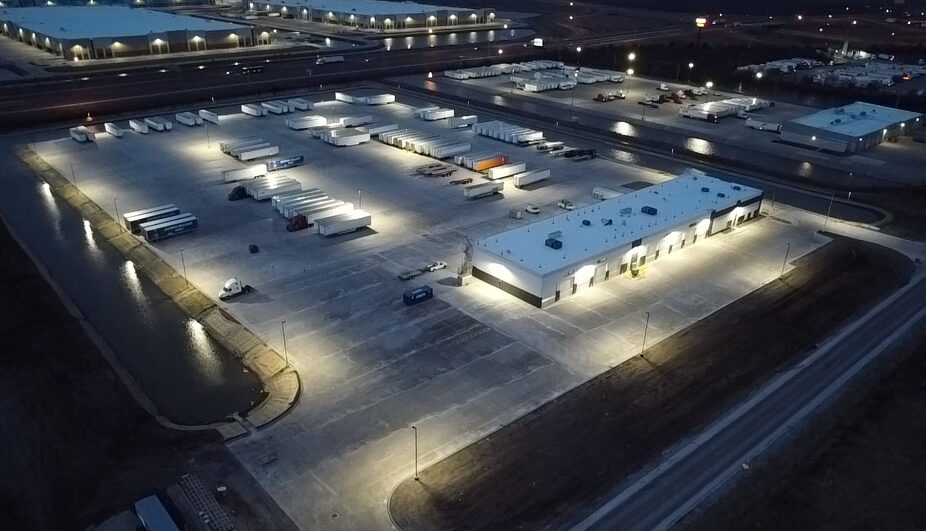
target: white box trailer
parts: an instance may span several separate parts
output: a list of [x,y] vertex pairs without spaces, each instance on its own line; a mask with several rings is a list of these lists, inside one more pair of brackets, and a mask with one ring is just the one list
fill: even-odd
[[305,111],[313,108],[312,102],[302,98],[293,98],[288,100],[288,104],[295,110]]
[[606,187],[599,187],[601,186],[592,188],[592,198],[599,200],[606,200],[615,198],[625,194],[611,189]]
[[449,127],[454,128],[460,128],[472,126],[478,122],[478,115],[465,115],[467,116],[453,117],[449,118]]
[[147,241],[154,242],[191,231],[196,230],[198,226],[198,219],[190,213],[185,213],[175,216],[139,224],[139,229],[141,233]]
[[371,215],[360,208],[349,213],[341,214],[334,216],[316,219],[316,224],[319,234],[328,237],[353,232],[370,225],[372,221]]
[[123,129],[111,122],[105,122],[104,127],[105,131],[110,135],[117,138],[121,138],[123,135]]
[[288,105],[283,104],[283,105],[276,101],[269,101],[267,102],[262,102],[261,106],[268,111],[275,114],[284,114],[288,112]]
[[267,200],[276,195],[280,195],[287,192],[294,191],[300,191],[302,188],[301,183],[293,179],[282,179],[271,185],[266,185],[253,188],[253,191],[250,195],[256,200],[260,201]]
[[238,158],[241,161],[248,161],[279,154],[279,146],[273,145],[271,146],[253,149],[239,153]]
[[321,139],[327,143],[332,145],[341,147],[358,145],[362,143],[369,142],[371,138],[369,133],[364,131],[348,129],[338,130],[322,135]]
[[428,121],[434,121],[452,118],[456,112],[452,109],[446,108],[439,108],[439,109],[423,113],[421,116],[422,119]]
[[324,192],[317,188],[309,188],[296,192],[289,192],[276,195],[271,197],[271,204],[275,209],[281,204],[313,196],[313,194],[324,194]]
[[265,164],[256,164],[240,168],[222,171],[224,182],[232,182],[257,178],[267,174],[267,169]]
[[504,181],[484,181],[466,186],[464,188],[464,197],[469,200],[485,197],[499,193],[504,190]]
[[219,125],[219,117],[216,113],[209,111],[205,109],[200,109],[198,112],[199,117],[206,122],[211,123],[215,125]]
[[492,180],[500,179],[524,172],[526,171],[526,163],[520,162],[510,162],[510,163],[488,169],[487,173],[487,177]]
[[375,136],[385,132],[388,132],[398,130],[398,124],[387,124],[385,125],[375,125],[364,127],[363,130],[367,131],[371,136]]
[[312,115],[297,118],[287,119],[285,123],[290,129],[297,130],[304,130],[327,125],[327,119],[322,116]]
[[316,208],[300,211],[299,214],[305,216],[307,223],[311,225],[317,220],[323,218],[341,214],[345,214],[354,211],[354,205],[349,202],[337,201],[336,204],[316,207]]
[[335,92],[335,100],[346,103],[353,104],[354,102],[354,97],[348,94],[340,92]]
[[435,158],[440,159],[444,159],[456,156],[457,155],[469,152],[472,148],[471,144],[467,143],[456,143],[454,144],[434,149],[430,155]]
[[294,202],[290,204],[282,205],[278,210],[285,218],[290,219],[296,215],[305,211],[309,211],[319,207],[337,204],[343,204],[343,202],[331,197],[326,196],[322,197],[312,198]]
[[145,118],[145,122],[150,128],[155,130],[164,132],[172,130],[172,123],[168,120],[164,118],[160,117],[149,117]]
[[763,131],[767,131],[776,133],[780,133],[781,129],[780,123],[767,122],[756,120],[752,118],[747,118],[745,124],[745,126],[752,129]]
[[272,145],[271,143],[260,139],[255,141],[244,142],[232,148],[229,152],[230,156],[237,157],[242,152],[265,147],[268,147]]
[[373,122],[373,117],[370,115],[365,115],[363,116],[355,116],[341,117],[339,120],[339,124],[343,127],[354,127],[369,124]]
[[188,112],[175,113],[175,118],[177,122],[190,127],[194,126],[203,125],[203,119],[199,116],[195,114]]
[[382,105],[394,103],[397,97],[393,94],[387,93],[366,96],[354,99],[357,103],[361,103],[369,105]]
[[220,149],[223,153],[230,154],[235,147],[242,146],[252,144],[256,142],[263,142],[263,139],[258,137],[247,137],[219,143]]
[[131,119],[129,121],[129,125],[135,133],[146,134],[150,131],[149,130],[148,125],[142,120]]
[[307,191],[291,192],[271,197],[274,208],[283,216],[290,209],[330,199],[326,192],[314,188]]
[[435,106],[423,106],[425,107],[412,108],[413,116],[417,118],[421,118],[423,114],[429,112],[438,110],[441,107]]
[[260,105],[256,104],[241,104],[241,112],[250,116],[259,117],[266,116],[268,113],[267,109]]
[[[324,217],[324,213],[336,208],[342,208],[349,203],[332,198],[327,200],[317,202],[313,204],[308,204],[300,206],[290,207],[287,211],[289,215],[286,216],[288,220],[297,215],[305,216],[308,224],[312,224],[316,216],[320,217]],[[352,205],[349,206],[352,210]]]
[[167,218],[180,214],[180,209],[173,204],[168,204],[135,211],[127,212],[123,214],[123,224],[127,230],[134,233],[137,232],[141,223]]
[[515,187],[520,188],[529,184],[535,183],[549,178],[551,173],[550,169],[539,169],[516,174],[513,179]]
[[86,133],[86,127],[80,126],[78,127],[70,128],[69,132],[72,139],[82,143],[85,142],[92,142],[94,139]]

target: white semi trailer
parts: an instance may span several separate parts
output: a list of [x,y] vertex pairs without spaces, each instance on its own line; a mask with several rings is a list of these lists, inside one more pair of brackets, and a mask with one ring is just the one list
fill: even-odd
[[504,181],[484,181],[474,184],[468,185],[464,187],[464,197],[469,200],[487,197],[502,192],[504,189]]
[[143,134],[147,134],[149,131],[148,125],[142,120],[130,119],[129,124],[132,130],[137,133]]
[[492,180],[495,180],[511,176],[526,171],[526,163],[520,162],[513,162],[488,169],[487,173],[487,177]]
[[518,188],[550,178],[550,169],[539,169],[520,173],[514,176],[514,186]]
[[241,168],[223,171],[222,174],[224,182],[232,182],[257,178],[267,174],[266,164],[256,164]]
[[351,212],[329,217],[321,218],[316,220],[316,224],[319,234],[328,237],[353,232],[370,225],[372,221],[371,215],[362,209],[358,209]]
[[238,159],[243,162],[271,156],[275,155],[279,153],[279,146],[273,145],[265,147],[253,149],[239,153]]
[[104,123],[104,128],[108,134],[114,137],[119,138],[123,137],[123,132],[122,128],[111,122]]
[[267,109],[258,104],[241,104],[241,112],[250,116],[259,117],[266,116],[268,113]]
[[177,122],[190,127],[194,126],[203,125],[203,119],[199,115],[188,112],[175,113],[175,118]]
[[152,129],[163,132],[170,131],[172,128],[172,123],[168,120],[164,118],[160,117],[149,117],[145,119],[145,123]]
[[206,122],[211,123],[215,125],[219,125],[219,116],[215,113],[201,108],[198,112],[199,117]]

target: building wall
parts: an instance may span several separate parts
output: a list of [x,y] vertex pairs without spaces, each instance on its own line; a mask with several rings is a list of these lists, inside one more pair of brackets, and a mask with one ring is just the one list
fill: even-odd
[[[295,6],[269,2],[247,2],[248,9],[260,13],[279,13],[283,17],[364,29],[391,30],[481,24],[494,22],[496,13],[483,9],[469,10],[465,9],[455,10],[438,10],[429,12],[409,13],[403,12],[381,13],[363,13],[352,11],[342,12],[317,10],[307,6]],[[402,3],[396,3],[396,8],[402,8]]]
[[253,34],[257,31],[249,27],[243,27],[235,30],[191,31],[183,30],[132,36],[71,39],[60,39],[21,27],[11,22],[5,21],[0,26],[4,35],[69,60],[141,56],[166,53],[254,46],[260,39]]
[[922,120],[913,120],[902,127],[900,123],[894,123],[881,130],[857,137],[845,135],[828,130],[792,122],[787,122],[782,126],[780,137],[782,141],[805,146],[833,153],[844,154],[858,153],[876,146],[885,141],[893,140],[902,135],[910,133],[921,125]]
[[686,220],[674,227],[649,236],[570,266],[544,273],[521,268],[508,257],[502,258],[477,246],[473,250],[474,276],[535,306],[543,308],[581,291],[620,275],[633,275],[645,266],[669,254],[695,244],[712,235],[758,218],[761,209],[762,195],[752,199],[713,213],[707,217]]

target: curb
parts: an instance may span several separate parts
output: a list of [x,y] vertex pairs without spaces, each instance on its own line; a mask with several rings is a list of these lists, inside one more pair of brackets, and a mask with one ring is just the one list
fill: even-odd
[[[36,176],[49,185],[54,194],[65,200],[90,223],[91,227],[129,260],[133,261],[157,287],[188,316],[201,324],[209,335],[225,347],[259,378],[266,394],[261,402],[244,414],[246,422],[228,421],[202,426],[181,426],[168,421],[150,409],[154,406],[120,364],[114,368],[139,401],[163,425],[178,430],[217,429],[226,442],[250,434],[250,428],[259,429],[266,426],[285,415],[296,403],[301,393],[301,381],[297,371],[283,361],[283,357],[264,343],[248,329],[219,308],[208,296],[189,284],[175,270],[135,237],[124,231],[121,225],[62,175],[27,146],[17,146],[14,150],[17,157],[33,170]],[[115,356],[105,356],[112,365],[117,363]]]

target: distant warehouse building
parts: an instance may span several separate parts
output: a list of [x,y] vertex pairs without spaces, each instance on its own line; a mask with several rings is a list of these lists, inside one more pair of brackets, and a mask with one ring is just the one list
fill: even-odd
[[840,154],[849,154],[861,152],[886,141],[911,132],[922,125],[923,114],[861,102],[848,105],[825,110],[786,122],[782,125],[780,136],[782,141]]
[[690,172],[666,182],[478,240],[473,245],[473,276],[501,289],[535,306],[542,308],[617,275],[636,274],[642,265],[759,216],[763,194],[761,190]]
[[259,32],[252,27],[143,9],[120,6],[54,6],[0,9],[0,21],[4,35],[70,60],[79,60],[147,55],[225,48],[246,47],[270,42],[271,36],[267,31]]
[[470,9],[420,4],[413,2],[396,2],[380,0],[269,0],[267,1],[248,1],[248,9],[253,12],[278,14],[282,17],[374,30],[390,30],[453,26],[462,26],[495,22],[495,13],[485,9]]

